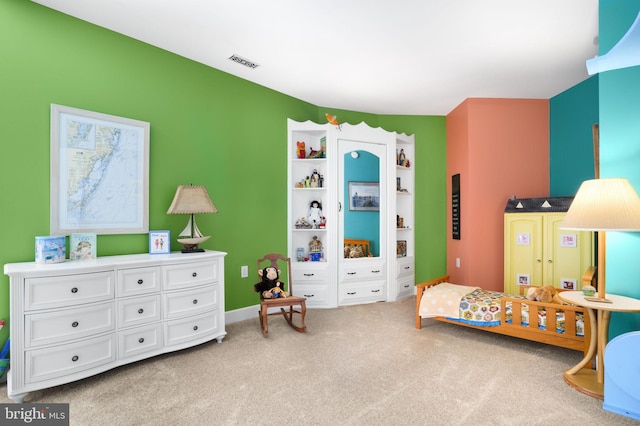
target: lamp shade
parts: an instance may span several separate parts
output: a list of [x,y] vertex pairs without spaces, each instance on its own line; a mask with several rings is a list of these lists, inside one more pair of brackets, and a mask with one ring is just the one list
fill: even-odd
[[561,229],[574,230],[607,231],[640,231],[640,199],[628,180],[619,178],[585,180],[580,187],[560,227]]
[[184,185],[180,185],[177,189],[173,200],[166,214],[187,214],[210,213],[217,213],[217,209],[213,204],[204,186]]

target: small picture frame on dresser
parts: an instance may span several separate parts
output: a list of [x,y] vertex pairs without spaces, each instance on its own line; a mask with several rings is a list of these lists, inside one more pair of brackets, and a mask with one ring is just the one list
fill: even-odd
[[166,254],[170,253],[170,231],[166,230],[159,231],[149,231],[149,254]]

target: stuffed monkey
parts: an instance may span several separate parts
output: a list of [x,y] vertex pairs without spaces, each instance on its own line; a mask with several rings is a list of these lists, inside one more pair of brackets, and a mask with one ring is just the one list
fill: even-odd
[[254,291],[261,293],[262,297],[266,299],[281,297],[287,297],[289,294],[283,288],[279,279],[280,270],[272,266],[268,266],[263,269],[258,271],[258,273],[262,281],[254,285]]

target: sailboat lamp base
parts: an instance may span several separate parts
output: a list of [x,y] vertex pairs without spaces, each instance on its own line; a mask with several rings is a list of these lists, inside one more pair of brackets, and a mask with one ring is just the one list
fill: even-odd
[[196,247],[194,248],[186,248],[186,247],[180,252],[183,253],[194,253],[205,252],[205,250],[201,248]]

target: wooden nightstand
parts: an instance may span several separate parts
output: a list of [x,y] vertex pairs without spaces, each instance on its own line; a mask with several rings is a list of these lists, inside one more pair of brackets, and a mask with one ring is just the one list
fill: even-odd
[[[579,391],[595,398],[603,399],[604,393],[604,352],[607,342],[609,321],[611,312],[640,312],[640,300],[624,296],[607,294],[606,298],[610,303],[585,300],[585,297],[581,291],[566,291],[559,293],[559,297],[565,302],[586,308],[592,325],[597,323],[597,327],[593,327],[588,351],[584,358],[575,366],[564,373],[564,379],[570,386]],[[597,348],[597,369],[594,370],[587,366],[596,353]]]

